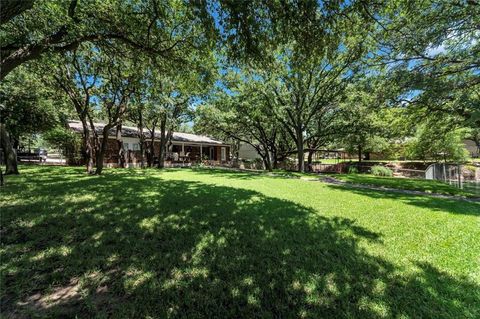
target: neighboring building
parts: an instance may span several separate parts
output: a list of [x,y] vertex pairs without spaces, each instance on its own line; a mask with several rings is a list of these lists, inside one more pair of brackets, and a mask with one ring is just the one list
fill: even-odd
[[[192,134],[186,133],[174,132],[172,138],[172,144],[171,151],[166,154],[166,164],[175,164],[197,162],[201,160],[205,160],[209,161],[213,164],[218,164],[227,163],[230,159],[230,145],[206,136]],[[140,164],[141,157],[140,148],[139,133],[137,127],[122,126],[122,139],[126,156],[126,163],[130,166],[136,166]],[[112,128],[109,133],[109,139],[105,157],[105,163],[109,166],[115,166],[119,161],[119,147],[116,138],[116,128]],[[76,133],[82,134],[83,128],[80,121],[69,121],[68,125]],[[155,150],[155,154],[159,154],[160,142],[159,144],[160,135],[157,131],[154,146]],[[102,132],[104,125],[103,123],[94,123],[98,134]],[[147,142],[149,143],[148,131],[144,133],[147,138]]]
[[470,140],[464,140],[465,148],[466,148],[468,152],[470,157],[475,158],[476,158],[480,157],[479,150],[477,146],[474,141]]

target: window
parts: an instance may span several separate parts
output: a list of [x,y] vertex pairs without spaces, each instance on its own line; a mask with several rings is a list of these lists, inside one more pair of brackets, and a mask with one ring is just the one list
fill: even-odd
[[129,143],[123,143],[123,147],[124,151],[128,150],[129,148]]
[[134,151],[139,151],[140,149],[140,144],[138,143],[134,143],[132,144],[133,150]]

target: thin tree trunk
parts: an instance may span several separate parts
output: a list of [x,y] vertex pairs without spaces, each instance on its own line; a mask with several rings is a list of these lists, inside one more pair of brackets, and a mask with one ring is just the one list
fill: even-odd
[[6,167],[5,175],[14,174],[19,174],[17,163],[17,158],[16,153],[12,145],[9,133],[7,131],[4,123],[0,123],[0,144],[4,152],[5,163]]
[[125,168],[126,164],[126,156],[123,144],[123,140],[121,132],[122,128],[122,124],[121,123],[117,125],[116,132],[116,139],[119,150],[118,153],[118,161],[117,163],[119,167],[124,168]]
[[150,137],[149,150],[147,158],[147,163],[148,167],[153,167],[154,163],[155,153],[155,144],[154,146],[155,140],[155,129],[156,121],[151,131],[150,132]]
[[266,161],[266,169],[270,172],[272,172],[272,165],[270,157],[268,153],[267,152]]
[[166,147],[166,140],[167,142],[166,135],[166,115],[164,115],[161,120],[160,125],[161,134],[160,139],[160,148],[159,159],[158,168],[162,169],[163,168],[164,168],[165,157]]
[[[143,170],[145,167],[145,142],[144,138],[140,138],[140,166]],[[143,135],[143,132],[142,133]]]
[[358,159],[359,163],[362,162],[362,146],[360,145],[358,145]]
[[110,128],[107,124],[103,129],[102,140],[100,145],[100,149],[96,152],[96,167],[95,174],[99,176],[102,172],[104,163],[104,157],[105,153],[108,143],[108,133]]
[[83,130],[83,139],[85,151],[85,159],[86,169],[88,174],[93,174],[94,170],[93,171],[94,163],[94,147],[92,143],[92,138],[87,122],[85,118],[84,118],[82,119],[81,119]]
[[312,168],[313,156],[315,152],[316,151],[310,150],[309,149],[308,154],[307,163],[308,171],[312,171]]
[[297,151],[298,167],[298,171],[300,172],[304,172],[305,168],[304,161],[304,147],[303,134],[302,130],[297,128],[296,132],[297,138]]
[[476,145],[477,149],[476,152],[477,150],[477,156],[480,156],[479,153],[480,155],[480,139],[475,139],[473,140]]
[[141,156],[140,163],[141,168],[144,169],[145,167],[145,137],[143,131],[143,118],[141,112],[139,115],[139,122],[138,129],[139,129],[140,155]]
[[272,167],[270,157],[269,159],[268,151],[267,154],[263,156],[264,155],[260,155],[262,156],[263,163],[264,161],[265,169],[268,170],[270,172],[272,171]]
[[94,172],[94,148],[92,144],[92,141],[90,136],[89,135],[85,141],[86,153],[86,165],[87,173],[89,174],[93,174]]
[[150,156],[148,165],[149,167],[153,167],[155,156],[155,141],[154,132],[153,135],[151,139],[149,147],[150,149]]

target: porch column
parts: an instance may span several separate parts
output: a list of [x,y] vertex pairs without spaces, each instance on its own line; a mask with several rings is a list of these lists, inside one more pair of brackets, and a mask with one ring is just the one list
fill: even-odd
[[182,143],[182,156],[185,156],[184,147],[184,143]]
[[200,160],[202,160],[202,144],[200,144]]

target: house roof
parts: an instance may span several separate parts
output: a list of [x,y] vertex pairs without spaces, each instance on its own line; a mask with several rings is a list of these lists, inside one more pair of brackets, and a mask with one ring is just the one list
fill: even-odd
[[[207,136],[187,133],[177,132],[173,132],[172,141],[181,142],[202,143],[209,144],[213,144],[226,145],[222,141],[216,140]],[[129,137],[138,138],[139,134],[137,127],[127,126],[122,126],[122,136]],[[80,121],[70,120],[68,123],[69,127],[74,131],[78,133],[82,133],[83,131],[82,123]],[[105,125],[104,123],[94,123],[97,133],[101,133]],[[109,136],[116,136],[116,128],[112,128],[109,132]],[[155,137],[160,138],[161,134],[159,129],[156,129]],[[150,137],[148,131],[143,133],[146,137]]]

